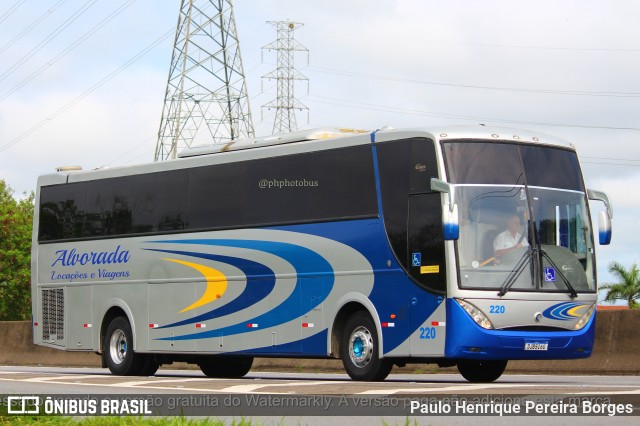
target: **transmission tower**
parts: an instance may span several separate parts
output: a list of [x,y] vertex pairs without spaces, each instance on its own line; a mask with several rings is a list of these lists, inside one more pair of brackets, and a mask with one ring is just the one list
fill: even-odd
[[275,70],[263,76],[263,79],[275,79],[277,83],[277,98],[265,104],[261,108],[276,109],[275,118],[272,134],[279,134],[297,131],[297,125],[295,112],[309,109],[296,98],[294,92],[295,81],[306,81],[308,90],[308,78],[295,69],[294,64],[295,52],[307,52],[307,64],[309,56],[307,48],[294,40],[294,31],[304,24],[288,21],[268,21],[267,23],[275,27],[277,31],[277,39],[261,49],[270,51],[274,49],[277,53],[277,66]]
[[155,155],[155,162],[175,158],[180,150],[192,146],[227,142],[234,139],[253,137],[254,133],[242,62],[231,0],[182,0],[176,34]]

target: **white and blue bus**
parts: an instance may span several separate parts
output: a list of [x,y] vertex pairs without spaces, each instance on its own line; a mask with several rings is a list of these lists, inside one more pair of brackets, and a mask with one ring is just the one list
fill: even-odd
[[56,349],[97,352],[114,375],[153,375],[161,365],[177,361],[197,364],[208,377],[241,377],[249,371],[255,357],[341,358],[346,371],[354,380],[384,380],[394,366],[423,362],[456,367],[468,381],[485,382],[499,379],[509,360],[585,358],[591,355],[595,333],[596,261],[588,200],[602,200],[607,208],[600,213],[600,244],[609,244],[612,212],[606,193],[585,189],[575,149],[563,140],[518,130],[477,126],[399,131],[391,128],[367,133],[326,129],[229,143],[223,147],[202,147],[185,151],[178,160],[144,165],[87,171],[64,168],[38,179],[32,253],[32,282],[34,343]]

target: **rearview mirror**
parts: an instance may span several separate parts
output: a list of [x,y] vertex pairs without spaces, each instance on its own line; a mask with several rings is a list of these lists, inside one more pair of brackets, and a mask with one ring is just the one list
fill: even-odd
[[445,204],[443,207],[443,213],[442,217],[443,225],[443,232],[444,240],[457,240],[459,237],[459,230],[458,207],[455,203],[452,210],[449,209],[449,205]]
[[602,245],[609,245],[611,240],[612,233],[611,224],[611,219],[606,211],[599,211],[599,243]]
[[599,243],[602,245],[606,245],[610,244],[612,233],[612,228],[613,208],[610,200],[607,194],[601,191],[587,189],[587,193],[589,200],[601,201],[605,204],[606,210],[599,213]]
[[436,178],[431,178],[431,190],[443,193],[448,195],[448,202],[444,203],[442,211],[443,235],[445,240],[457,240],[459,237],[459,230],[458,207],[455,201],[455,187],[449,183]]

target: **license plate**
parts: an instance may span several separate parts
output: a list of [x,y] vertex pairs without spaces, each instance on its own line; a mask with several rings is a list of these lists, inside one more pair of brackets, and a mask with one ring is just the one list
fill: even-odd
[[525,345],[524,350],[539,351],[544,351],[548,350],[548,343],[525,343]]

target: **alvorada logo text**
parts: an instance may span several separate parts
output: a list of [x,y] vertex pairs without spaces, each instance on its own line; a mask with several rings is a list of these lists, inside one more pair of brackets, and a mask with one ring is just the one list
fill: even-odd
[[75,266],[76,264],[85,265],[89,264],[94,265],[98,265],[102,264],[106,265],[111,264],[127,263],[130,259],[130,254],[128,250],[121,250],[121,246],[119,244],[114,251],[89,252],[80,253],[74,248],[70,250],[60,250],[56,251],[57,257],[51,266],[54,267],[58,262],[62,266]]

